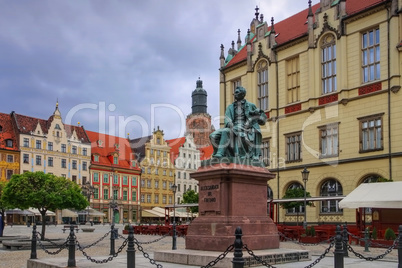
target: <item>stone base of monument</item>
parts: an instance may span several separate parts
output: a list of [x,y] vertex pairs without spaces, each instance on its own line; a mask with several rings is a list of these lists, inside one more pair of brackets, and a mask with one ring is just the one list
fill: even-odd
[[[173,263],[184,265],[199,266],[197,267],[205,266],[211,262],[216,260],[223,252],[210,251],[190,250],[184,249],[186,250],[170,250],[154,251],[154,261]],[[271,249],[267,250],[256,250],[252,252],[264,261],[271,265],[294,262],[305,261],[311,260],[311,257],[308,251],[304,250],[288,249]],[[229,268],[233,267],[232,261],[233,259],[233,251],[225,255],[227,256],[215,264],[214,267],[221,268]],[[262,266],[261,262],[256,260],[246,252],[243,252],[243,257],[245,262],[244,267],[249,267]]]
[[247,244],[248,247],[253,250],[272,249],[279,248],[279,238],[276,226],[267,214],[267,181],[275,176],[269,172],[266,168],[247,165],[243,165],[236,163],[221,163],[202,167],[196,172],[191,174],[191,177],[199,181],[199,216],[189,225],[186,238],[186,249],[202,250],[207,251],[225,251],[229,245],[233,244],[234,240],[234,234],[237,227],[241,227],[243,244]]

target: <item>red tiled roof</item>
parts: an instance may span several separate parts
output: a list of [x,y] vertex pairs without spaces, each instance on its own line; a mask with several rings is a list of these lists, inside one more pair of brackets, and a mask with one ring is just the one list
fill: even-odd
[[[307,34],[307,30],[308,25],[306,24],[308,13],[308,7],[306,9],[300,12],[281,21],[274,24],[275,31],[278,36],[275,39],[278,45],[280,45],[297,38]],[[352,15],[371,7],[386,1],[388,0],[347,0],[346,3],[346,12],[348,16]],[[245,45],[229,62],[225,67],[231,66],[246,59],[247,57],[247,48]],[[320,6],[320,2],[311,7],[314,15]],[[272,27],[268,27],[268,31],[270,31]]]
[[199,148],[200,153],[201,151],[200,160],[205,160],[210,159],[213,152],[213,148],[212,145],[209,146],[201,148]]
[[171,161],[174,162],[174,160],[178,157],[179,153],[179,149],[185,142],[185,137],[181,137],[176,139],[166,140],[166,141],[171,148],[170,152],[171,156]]
[[[132,167],[131,160],[135,160],[135,155],[130,146],[128,139],[109,135],[91,131],[85,131],[91,142],[91,151],[92,155],[96,154],[99,155],[99,162],[94,162],[92,157],[91,163],[98,165],[128,169],[135,170],[141,170],[137,167]],[[117,152],[119,156],[119,164],[113,164],[113,156],[110,155]],[[98,140],[102,140],[102,146],[98,146]],[[115,144],[118,144],[118,149],[116,148]]]
[[[13,127],[11,117],[9,114],[0,113],[0,149],[10,150],[14,151],[18,151],[17,141],[15,133]],[[6,140],[8,140],[11,139],[12,141],[12,147],[7,147],[6,144]]]
[[[51,123],[53,120],[53,115],[47,120],[40,119],[19,114],[13,113],[15,121],[16,121],[17,131],[22,134],[29,134],[35,130],[38,123],[45,134],[47,134]],[[67,133],[67,137],[71,137],[71,136],[75,129],[78,139],[85,143],[90,143],[88,138],[83,127],[75,126],[64,124],[64,127]]]

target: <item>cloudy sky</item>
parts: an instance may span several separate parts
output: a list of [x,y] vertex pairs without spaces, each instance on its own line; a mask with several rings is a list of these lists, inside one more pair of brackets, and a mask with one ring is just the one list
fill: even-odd
[[[308,7],[308,0],[142,0],[36,0],[0,0],[0,112],[8,113],[12,111],[29,116],[46,119],[53,113],[57,99],[65,123],[76,125],[78,121],[88,130],[123,136],[129,133],[131,139],[148,135],[158,126],[164,131],[166,140],[183,136],[186,116],[191,113],[191,94],[196,86],[196,80],[200,77],[208,94],[208,111],[213,119],[218,117],[219,97],[219,67],[220,45],[225,45],[225,57],[233,39],[236,43],[239,28],[243,41],[258,4],[265,20],[269,21],[272,16],[277,22]],[[213,124],[219,127],[217,118]],[[320,0],[313,0],[313,5]]]

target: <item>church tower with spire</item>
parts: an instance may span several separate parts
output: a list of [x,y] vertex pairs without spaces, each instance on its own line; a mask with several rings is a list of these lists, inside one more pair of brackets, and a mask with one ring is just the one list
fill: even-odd
[[186,121],[186,132],[192,134],[194,138],[194,141],[198,149],[199,148],[206,147],[210,145],[209,135],[213,132],[214,128],[211,124],[211,116],[207,112],[207,93],[205,89],[203,89],[202,80],[199,78],[196,82],[196,89],[192,93],[192,113],[187,116]]

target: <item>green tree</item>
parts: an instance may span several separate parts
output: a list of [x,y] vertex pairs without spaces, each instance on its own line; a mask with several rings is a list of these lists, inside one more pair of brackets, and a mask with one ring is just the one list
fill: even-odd
[[7,209],[5,204],[3,200],[3,192],[4,188],[7,183],[7,181],[0,181],[0,212],[2,224],[1,223],[2,229],[1,231],[0,229],[0,236],[3,236],[3,233],[5,225],[5,210]]
[[31,207],[37,208],[41,214],[42,220],[42,233],[41,240],[45,240],[45,215],[48,210],[53,211],[60,209],[73,208],[71,209],[83,210],[89,205],[87,200],[82,194],[80,187],[75,183],[63,177],[58,177],[52,174],[46,174],[42,172],[24,172],[26,173],[13,175],[12,177],[4,189],[3,196],[3,200],[7,207],[14,208],[27,209]]
[[[198,204],[199,195],[193,190],[188,190],[190,191],[186,191],[183,195],[183,200],[180,202],[183,204],[187,204],[196,203]],[[197,213],[198,211],[198,206],[194,207],[190,207],[191,214],[192,213]]]
[[[302,188],[293,188],[287,190],[282,198],[283,199],[291,199],[300,198],[304,198],[304,189]],[[304,201],[305,200],[301,199],[301,201],[293,201],[281,203],[281,207],[285,209],[289,209],[298,208],[301,206],[304,206]],[[300,210],[296,209],[297,215],[297,224],[298,226],[299,211]],[[306,197],[311,197],[310,193],[306,191]],[[305,203],[309,206],[313,206],[312,202]]]

